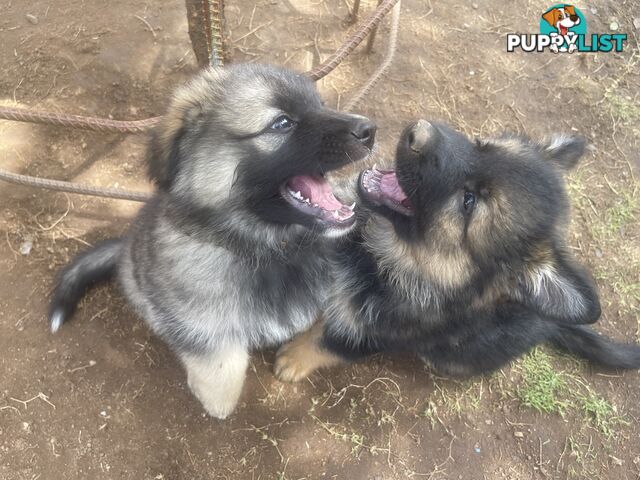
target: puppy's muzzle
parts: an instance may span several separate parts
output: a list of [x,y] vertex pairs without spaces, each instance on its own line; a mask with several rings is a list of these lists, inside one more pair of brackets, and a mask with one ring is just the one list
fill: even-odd
[[375,141],[375,135],[377,128],[375,124],[371,121],[365,117],[361,117],[356,119],[351,128],[351,134],[359,141],[368,148],[372,148]]

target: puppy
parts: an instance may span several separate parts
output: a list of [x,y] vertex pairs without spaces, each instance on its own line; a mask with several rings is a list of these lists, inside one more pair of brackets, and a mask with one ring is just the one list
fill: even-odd
[[614,343],[584,325],[594,323],[601,314],[596,288],[584,268],[576,263],[566,247],[565,236],[569,205],[562,174],[575,166],[585,148],[584,140],[573,137],[558,137],[547,143],[535,143],[523,138],[509,137],[475,143],[446,126],[421,120],[405,129],[397,147],[395,170],[364,170],[359,179],[359,193],[370,210],[351,242],[338,246],[334,259],[336,273],[322,321],[279,350],[275,367],[278,378],[296,382],[318,368],[380,352],[415,352],[437,371],[447,375],[468,376],[496,370],[544,341],[609,368],[640,368],[640,346]]
[[[549,25],[555,28],[558,31],[551,33],[551,36],[555,36],[559,35],[563,37],[572,36],[576,35],[575,32],[568,30],[581,23],[580,17],[576,14],[574,5],[564,5],[560,7],[555,7],[544,13],[542,17]],[[568,47],[565,45],[559,48],[557,44],[552,44],[550,48],[552,52],[557,53],[560,51],[572,53],[573,51],[577,50],[577,46],[571,43]]]
[[186,368],[189,386],[211,416],[223,419],[233,411],[241,392],[250,351],[282,343],[312,324],[325,297],[330,277],[327,259],[330,238],[342,236],[355,225],[354,207],[342,204],[334,195],[324,174],[370,155],[377,127],[364,116],[341,114],[324,106],[312,82],[300,74],[268,66],[239,64],[205,71],[175,93],[166,113],[152,135],[148,158],[150,175],[159,189],[144,208],[123,238],[107,240],[77,257],[59,273],[50,308],[51,330],[56,331],[72,314],[88,287],[116,275],[126,297],[153,330],[173,349]]

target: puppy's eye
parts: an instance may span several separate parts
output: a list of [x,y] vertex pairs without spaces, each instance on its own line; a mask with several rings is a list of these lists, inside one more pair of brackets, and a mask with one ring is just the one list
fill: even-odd
[[469,191],[465,191],[463,199],[463,206],[465,210],[466,213],[470,213],[473,209],[476,203],[476,197],[474,193]]
[[295,123],[289,116],[282,115],[276,118],[270,127],[270,129],[280,132],[284,132],[288,131],[294,127]]

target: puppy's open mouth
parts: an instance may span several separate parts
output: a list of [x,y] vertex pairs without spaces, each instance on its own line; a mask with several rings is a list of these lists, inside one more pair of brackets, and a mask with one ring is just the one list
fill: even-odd
[[302,213],[316,217],[324,223],[334,227],[350,227],[355,222],[354,204],[349,206],[345,205],[336,198],[328,181],[322,175],[301,175],[290,178],[281,188],[281,196],[291,205]]
[[383,205],[397,212],[408,216],[413,215],[413,205],[399,184],[394,170],[379,170],[374,167],[363,171],[360,176],[359,183],[361,194],[369,201],[378,206]]

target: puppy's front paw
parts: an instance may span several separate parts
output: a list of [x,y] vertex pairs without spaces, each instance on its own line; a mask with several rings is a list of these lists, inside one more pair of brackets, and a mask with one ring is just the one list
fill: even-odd
[[311,328],[280,348],[276,355],[276,360],[274,366],[274,374],[279,380],[289,382],[297,382],[308,376],[314,371],[319,368],[332,366],[340,363],[345,360],[333,353],[323,346],[322,341],[324,325],[323,321],[318,321]]
[[274,368],[274,372],[277,378],[283,381],[292,382],[296,382],[301,380],[308,376],[316,370],[320,368],[333,366],[342,363],[344,360],[321,345],[320,339],[322,331],[322,325],[316,324],[312,329],[300,335],[290,342],[282,346],[277,353]]
[[305,378],[315,370],[315,366],[309,360],[311,356],[307,345],[302,344],[294,341],[284,345],[278,350],[274,366],[274,374],[279,380],[287,382],[297,382]]

